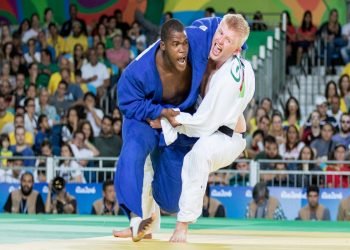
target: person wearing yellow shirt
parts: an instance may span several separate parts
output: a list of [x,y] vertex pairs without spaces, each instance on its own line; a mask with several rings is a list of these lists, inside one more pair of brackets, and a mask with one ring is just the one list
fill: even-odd
[[52,46],[55,50],[56,57],[59,58],[60,55],[64,53],[65,47],[65,40],[59,35],[58,30],[55,23],[50,23],[49,26],[49,31],[50,35],[47,40],[48,45]]
[[[57,91],[58,86],[62,79],[61,72],[64,69],[70,69],[70,65],[69,60],[63,57],[61,57],[59,64],[60,71],[58,72],[53,73],[50,78],[48,85],[48,90],[51,96],[52,95]],[[72,72],[71,71],[70,76],[71,82],[74,82],[75,80],[74,73]]]
[[[32,133],[27,131],[25,131],[24,142],[27,146],[32,147],[34,143],[34,137]],[[11,145],[16,145],[16,143],[15,134],[13,130],[10,134],[9,132],[10,145],[13,146]]]
[[13,156],[12,150],[11,152],[9,149],[10,144],[9,142],[9,138],[7,134],[1,134],[0,137],[0,143],[1,149],[0,156],[2,157],[1,164],[2,167],[6,167],[7,165],[7,159]]
[[7,111],[8,105],[6,101],[4,96],[2,95],[0,95],[0,131],[2,130],[4,126],[8,123],[13,123],[14,121],[14,115]]
[[65,48],[65,52],[70,54],[73,55],[75,45],[79,43],[80,44],[82,45],[84,51],[87,51],[88,47],[88,41],[87,37],[83,34],[81,26],[81,23],[78,21],[74,21],[73,24],[73,31],[71,35],[66,39]]

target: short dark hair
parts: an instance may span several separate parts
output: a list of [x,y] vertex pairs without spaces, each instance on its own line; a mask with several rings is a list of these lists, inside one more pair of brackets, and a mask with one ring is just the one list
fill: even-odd
[[273,144],[277,144],[276,138],[270,135],[267,135],[264,139],[264,145],[266,145],[268,143]]
[[312,186],[308,186],[307,189],[307,196],[309,196],[310,192],[316,192],[319,196],[319,187],[314,185],[310,185]]
[[86,93],[85,94],[83,98],[84,102],[87,98],[88,96],[89,98],[89,96],[93,98],[95,101],[96,104],[96,95],[95,97],[94,93],[90,92],[88,92]]
[[103,189],[103,191],[106,191],[106,188],[109,186],[114,185],[114,182],[111,180],[107,180],[103,183],[103,187],[102,185]]
[[102,120],[108,119],[106,120],[109,120],[112,124],[113,122],[113,118],[109,115],[104,115],[103,119]]
[[179,20],[175,19],[170,19],[163,24],[161,28],[161,32],[160,37],[161,35],[161,40],[164,42],[168,39],[170,34],[175,31],[176,32],[183,32],[185,28],[184,26]]

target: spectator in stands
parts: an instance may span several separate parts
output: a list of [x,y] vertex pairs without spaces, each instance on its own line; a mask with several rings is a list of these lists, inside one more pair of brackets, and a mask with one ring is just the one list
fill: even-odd
[[260,107],[264,108],[267,113],[268,116],[270,116],[272,112],[273,108],[273,105],[271,99],[267,97],[265,97],[261,99],[260,103]]
[[263,20],[263,16],[261,12],[260,11],[256,11],[253,17],[253,19],[252,30],[255,31],[265,31],[267,30],[267,26],[264,22]]
[[12,151],[9,150],[10,142],[8,135],[9,134],[1,134],[0,137],[0,144],[1,148],[0,155],[2,159],[1,160],[1,167],[6,167],[7,165],[7,158],[12,156],[13,155]]
[[261,219],[286,220],[286,217],[282,208],[278,200],[275,198],[269,195],[269,191],[265,183],[258,183],[254,186],[253,191],[253,200],[247,205],[246,210],[246,218],[252,219],[254,218]]
[[75,20],[72,25],[73,25],[73,30],[72,34],[67,37],[65,43],[65,52],[69,54],[73,55],[75,45],[77,44],[81,44],[83,48],[83,51],[87,51],[88,47],[88,41],[86,36],[82,28],[82,24],[79,21]]
[[33,13],[31,17],[31,21],[30,28],[26,31],[23,34],[22,39],[22,43],[26,44],[31,38],[37,38],[38,34],[41,29],[40,28],[40,19],[38,14],[37,13]]
[[306,191],[307,195],[308,204],[299,210],[297,220],[301,220],[308,221],[308,220],[327,221],[331,219],[330,217],[330,213],[329,209],[325,207],[321,204],[319,204],[319,188],[316,186],[309,186]]
[[8,105],[4,96],[2,95],[0,95],[0,130],[1,132],[3,128],[6,124],[11,123],[15,122],[14,121],[14,115],[7,111]]
[[41,195],[35,190],[33,190],[34,180],[34,176],[29,172],[25,172],[21,177],[21,188],[15,190],[10,193],[4,206],[4,211],[8,213],[34,214],[45,213],[45,209],[43,201]]
[[24,58],[26,62],[28,65],[32,63],[40,63],[41,61],[41,59],[40,52],[36,51],[36,39],[32,38],[30,39],[29,39],[27,44],[28,48],[28,52],[24,54]]
[[[120,153],[122,144],[122,141],[120,136],[113,133],[113,126],[112,128],[113,122],[112,117],[105,115],[102,120],[102,124],[101,129],[99,136],[95,137],[94,143],[95,147],[99,149],[101,158],[102,157],[118,157]],[[103,164],[104,167],[114,167],[115,163],[115,161],[104,161]],[[112,178],[111,173],[107,173],[107,178]],[[104,176],[98,175],[102,178]],[[110,146],[113,145],[113,147]]]
[[342,31],[342,36],[347,45],[341,48],[340,52],[344,63],[347,64],[350,62],[350,24],[349,22],[344,25],[343,24]]
[[19,25],[18,31],[17,31],[19,34],[21,38],[22,41],[22,38],[25,32],[29,30],[30,29],[30,25],[31,25],[29,20],[28,18],[24,18]]
[[214,198],[211,198],[210,193],[210,187],[211,186],[207,185],[206,190],[203,201],[202,217],[226,217],[226,212],[225,208],[222,204],[221,202]]
[[[327,175],[326,177],[326,181],[327,187],[332,188],[345,188],[349,187],[349,176],[347,175]],[[347,149],[346,148],[343,144],[340,144],[336,145],[330,156],[330,160],[337,161],[345,161],[345,154]],[[326,171],[343,172],[349,172],[350,170],[350,166],[347,164],[343,164],[345,163],[341,162],[336,164],[331,164],[326,167]]]
[[0,175],[0,182],[9,183],[20,183],[20,179],[24,172],[23,167],[24,166],[22,158],[23,158],[23,155],[20,153],[15,153],[17,152],[13,153],[13,158],[9,158],[7,162],[7,166],[8,168],[4,173],[2,177]]
[[[73,159],[61,159],[59,163],[60,170],[59,171],[59,176],[61,177],[67,182],[81,183],[85,183],[86,181],[82,172],[82,167]],[[69,144],[65,143],[61,146],[61,157],[69,158],[73,158],[74,156],[73,152]]]
[[114,117],[112,126],[113,130],[113,134],[118,136],[121,137],[122,135],[122,120],[117,118],[115,118]]
[[25,111],[26,111],[24,115],[24,122],[26,131],[33,133],[34,136],[37,132],[38,123],[38,118],[35,113],[35,101],[34,99],[29,97],[29,98],[26,99],[24,103]]
[[116,195],[114,187],[114,182],[110,180],[108,180],[103,183],[102,189],[103,187],[102,198],[97,200],[93,203],[92,208],[91,214],[100,215],[116,215],[121,214],[122,210],[119,207],[118,203],[116,199]]
[[[268,182],[267,185],[270,186],[287,187],[291,186],[290,185],[290,181],[287,174],[285,173],[281,174],[279,173],[274,176],[273,180]],[[276,163],[275,168],[276,171],[287,172],[287,168],[285,163]]]
[[[239,173],[235,174],[228,174],[227,177],[227,183],[231,186],[248,186],[249,184],[249,174],[250,166],[248,161],[242,161],[244,160],[248,160],[243,154],[237,159],[239,160],[243,160],[236,163],[235,168],[236,170],[240,171]],[[249,171],[247,172],[242,172],[244,171]]]
[[279,112],[275,112],[272,116],[271,120],[271,124],[269,132],[269,136],[270,135],[276,138],[276,140],[279,146],[284,143],[286,142],[286,135],[282,125],[283,120],[282,116]]
[[[264,139],[264,151],[258,154],[255,158],[255,160],[278,160],[283,158],[278,154],[278,145],[275,138],[271,136],[266,136]],[[265,163],[260,163],[260,169],[263,170],[275,170],[275,163],[267,163],[263,162]],[[269,174],[265,174],[261,176],[264,181],[268,181],[272,179],[273,179],[274,176]]]
[[215,14],[215,9],[212,7],[207,7],[205,10],[204,16],[207,17],[213,17],[217,16]]
[[86,120],[81,120],[79,123],[78,127],[78,131],[82,131],[84,133],[85,137],[90,143],[94,144],[94,137],[95,137],[93,129],[90,122]]
[[338,12],[336,9],[332,9],[329,14],[329,18],[328,21],[322,24],[318,31],[318,33],[321,37],[324,45],[326,44],[327,54],[327,72],[328,74],[332,73],[332,66],[333,56],[336,55],[336,50],[346,45],[346,42],[342,39],[341,32],[341,26],[338,19]]
[[62,134],[61,132],[63,142],[69,142],[72,138],[73,133],[77,131],[78,129],[79,120],[78,111],[75,107],[70,107],[67,112],[66,119],[66,124],[63,125],[62,130]]
[[327,112],[328,107],[326,98],[323,96],[317,96],[316,99],[316,108],[320,115],[320,125],[322,126],[326,123],[330,123],[337,131],[338,129],[338,124],[335,118],[328,115]]
[[348,108],[350,105],[350,96],[349,98],[350,90],[350,79],[349,75],[346,74],[342,74],[344,75],[341,75],[338,81],[338,88],[339,86],[341,100],[340,101],[340,108],[342,112],[348,112]]
[[12,111],[15,107],[15,99],[12,93],[11,85],[9,81],[7,80],[3,80],[0,84],[0,93],[4,96],[7,103],[8,109],[8,110]]
[[87,88],[86,84],[75,84],[77,83],[71,81],[71,71],[68,69],[62,69],[60,73],[63,81],[64,81],[68,84],[68,88],[66,93],[65,94],[65,98],[70,101],[74,101],[74,105],[78,104],[82,104],[83,95],[83,91],[87,92]]
[[1,34],[0,45],[1,47],[5,45],[7,43],[12,41],[12,39],[10,27],[9,25],[3,24],[1,27]]
[[89,92],[84,95],[84,102],[86,114],[86,118],[90,123],[91,124],[93,129],[94,135],[98,135],[100,132],[102,119],[104,114],[103,115],[103,111],[97,108],[96,107],[96,98],[94,94],[90,92]]
[[[306,187],[310,185],[315,185],[317,184],[322,185],[324,184],[324,180],[323,176],[319,176],[303,174],[304,175],[290,175],[291,184],[294,183],[294,186],[301,187]],[[314,163],[304,162],[302,163],[289,163],[287,167],[288,170],[295,170],[307,172],[312,171],[322,171],[322,169],[317,165]],[[301,150],[298,159],[298,161],[311,161],[315,160],[315,154],[313,149],[309,146],[304,146]]]
[[60,82],[56,91],[54,95],[52,96],[51,97],[49,102],[50,104],[51,105],[56,108],[57,114],[58,114],[60,118],[62,118],[69,108],[72,105],[73,101],[66,98],[66,94],[68,89],[68,83],[64,81],[60,81]]
[[52,60],[56,60],[56,53],[54,47],[48,44],[46,36],[44,31],[40,31],[38,35],[38,51],[47,50],[51,56]]
[[247,118],[248,122],[249,121],[248,125],[249,129],[249,134],[252,134],[257,128],[257,124],[258,122],[261,118],[262,117],[267,115],[265,108],[261,107],[257,107],[257,108],[253,117],[249,118],[251,119]]
[[51,132],[49,124],[48,118],[45,114],[41,114],[38,119],[38,125],[37,132],[35,136],[35,141],[33,149],[36,154],[40,153],[41,146],[44,140],[50,140],[51,136]]
[[37,84],[39,88],[43,88],[41,87],[47,88],[50,78],[50,76],[54,73],[59,71],[57,64],[52,62],[52,56],[49,50],[47,49],[42,49],[41,52],[41,63],[39,63],[38,68],[39,75],[37,80],[38,82]]
[[[138,48],[138,52],[141,53],[144,48],[145,50],[147,44],[146,37],[143,33],[142,35],[140,24],[138,21],[134,21],[131,26],[131,27],[128,32],[128,37],[130,37],[132,45],[136,46]],[[143,48],[140,47],[138,43],[140,43],[141,41]]]
[[73,54],[70,58],[71,71],[74,72],[74,71],[79,69],[81,70],[83,66],[87,64],[88,62],[85,56],[84,50],[83,46],[79,43],[76,43],[73,50]]
[[[59,60],[59,67],[60,71],[52,74],[49,81],[48,90],[51,96],[52,95],[53,95],[57,89],[58,87],[58,85],[62,79],[61,73],[63,69],[68,69],[69,71],[71,67],[70,64],[69,60],[64,57],[61,57]],[[71,82],[74,82],[74,75],[72,72],[70,76],[71,78]]]
[[334,118],[335,119],[337,123],[337,127],[340,128],[340,122],[341,116],[343,112],[340,109],[340,98],[339,96],[335,96],[331,98],[331,102],[329,106],[329,110],[327,111],[327,115]]
[[321,132],[321,138],[317,139],[314,140],[310,145],[315,151],[316,149],[316,158],[323,161],[328,159],[328,153],[334,150],[334,149],[336,145],[334,141],[332,139],[333,133],[334,135],[334,130],[333,126],[329,123],[325,123],[322,127]]
[[[13,89],[14,89],[16,85],[15,76],[12,76],[10,73],[11,68],[10,67],[10,63],[7,61],[3,61],[2,64],[1,72],[0,77],[0,83],[2,86],[3,82],[7,81],[10,88],[8,89],[6,89],[7,94],[11,93]],[[1,54],[1,49],[0,51],[0,56]],[[6,96],[5,93],[4,95]],[[1,67],[1,63],[0,65]]]
[[50,23],[48,27],[49,27],[49,36],[47,39],[47,44],[54,48],[55,52],[56,58],[58,58],[64,53],[65,49],[65,41],[61,35],[59,35],[57,27],[55,23]]
[[281,21],[280,25],[282,29],[282,22],[284,13],[286,16],[286,38],[287,42],[286,47],[287,65],[290,65],[294,60],[293,55],[295,54],[294,52],[295,48],[295,44],[297,40],[296,30],[291,20],[290,13],[286,10],[281,13]]
[[337,219],[339,221],[350,221],[350,196],[345,198],[340,201],[338,210]]
[[300,142],[299,132],[296,126],[295,125],[291,125],[287,128],[286,137],[286,142],[279,145],[279,154],[285,159],[291,160],[296,159],[298,158],[300,151],[304,146],[305,145],[301,140]]
[[117,34],[122,35],[122,30],[117,28],[116,26],[117,24],[117,20],[115,16],[110,16],[108,19],[108,24],[107,28],[108,38],[112,38]]
[[19,106],[21,101],[25,99],[25,77],[24,73],[18,73],[16,77],[16,84],[14,92],[15,100],[15,107]]
[[38,157],[36,161],[35,166],[37,167],[35,171],[34,172],[34,179],[36,183],[41,182],[47,183],[46,174],[46,170],[47,166],[53,166],[54,162],[53,161],[53,152],[52,145],[49,140],[44,140],[41,144],[41,149],[39,153],[38,152]]
[[89,52],[89,63],[83,66],[81,72],[82,70],[82,74],[83,82],[89,83],[88,84],[89,88],[91,88],[96,92],[98,97],[102,97],[105,93],[110,83],[110,76],[107,67],[103,64],[99,62],[98,61],[97,54],[95,49],[90,49]]
[[58,119],[56,109],[55,107],[49,104],[49,98],[50,96],[48,91],[46,88],[42,88],[40,89],[39,98],[38,96],[35,100],[35,115],[37,116],[41,116],[39,115],[44,114],[47,116],[49,123],[49,124],[51,128],[54,124],[58,123]]
[[[23,126],[17,126],[15,129],[15,133],[16,145],[11,146],[10,149],[13,153],[15,156],[15,153],[19,153],[23,155],[24,159],[24,163],[23,161],[24,166],[29,167],[34,167],[35,165],[35,159],[31,159],[34,157],[34,153],[31,148],[26,145],[25,142],[25,130]],[[31,157],[26,159],[25,158],[25,157]]]
[[[110,71],[112,70],[112,66],[109,60],[106,55],[106,49],[105,45],[101,42],[99,42],[96,46],[97,57],[99,62],[105,65],[108,69]],[[112,71],[111,73],[112,75],[116,73]]]
[[266,115],[264,116],[262,116],[258,121],[257,125],[257,129],[259,129],[263,131],[264,132],[264,136],[268,135],[269,130],[270,126],[270,118]]
[[318,111],[314,110],[310,115],[304,127],[303,128],[302,136],[302,140],[306,145],[310,145],[311,142],[316,139],[320,138],[321,134],[320,118],[320,114]]
[[83,34],[86,35],[87,35],[87,31],[85,21],[79,18],[78,17],[78,10],[76,4],[70,4],[69,8],[70,18],[70,19],[63,23],[60,34],[64,37],[68,37],[71,33],[73,31],[74,33],[74,24],[75,22],[79,23]]
[[346,148],[349,149],[350,143],[350,114],[348,113],[344,113],[341,115],[340,122],[340,131],[332,137],[332,140],[337,144],[341,144],[345,145]]
[[48,34],[49,32],[49,27],[50,23],[54,22],[53,14],[53,10],[49,7],[47,8],[45,8],[44,12],[44,16],[43,29],[45,32],[45,34],[48,38],[49,34]]
[[65,180],[61,177],[55,177],[49,185],[49,187],[46,201],[45,205],[45,209],[46,213],[59,214],[76,214],[77,212],[77,203],[75,197],[70,195],[66,190],[65,185]]
[[309,53],[309,49],[313,48],[313,46],[316,36],[317,30],[316,26],[313,25],[312,19],[312,15],[311,11],[308,10],[304,12],[304,13],[301,25],[297,30],[297,40],[296,44],[297,48],[297,56],[296,61],[297,65],[300,65],[303,53]]
[[72,149],[75,158],[79,160],[79,164],[84,167],[87,166],[88,162],[86,159],[95,157],[99,155],[100,154],[96,147],[90,143],[89,143],[87,139],[82,131],[76,131],[73,135],[73,139],[70,144],[69,144]]
[[125,37],[127,36],[127,33],[130,27],[128,23],[123,21],[123,14],[121,10],[120,9],[116,9],[114,12],[114,16],[116,17],[117,25],[116,23],[116,28],[121,30],[124,38]]
[[106,51],[106,55],[109,61],[113,64],[117,66],[120,71],[123,71],[125,67],[129,64],[130,60],[130,53],[128,49],[122,46],[123,40],[122,36],[117,34],[113,38],[113,48],[109,49]]
[[258,129],[253,133],[251,143],[247,144],[247,149],[248,157],[250,158],[254,158],[260,153],[263,151],[264,151],[264,142],[263,144],[264,138],[264,132],[261,130]]
[[[24,115],[20,114],[16,114],[15,118],[14,123],[8,124],[4,127],[3,132],[4,133],[8,133],[10,141],[10,145],[15,145],[16,143],[15,133],[14,132],[16,127],[20,126],[24,127]],[[34,143],[34,137],[33,133],[29,132],[30,131],[25,131],[25,138],[24,136],[25,144],[28,145],[30,148]]]
[[[14,56],[15,50],[14,46],[12,42],[9,42],[5,43],[2,47],[1,56],[2,54],[2,59],[7,62],[11,61],[13,54]],[[12,68],[12,63],[11,66]],[[13,75],[12,73],[11,75]]]
[[292,96],[287,100],[284,111],[285,120],[283,123],[283,127],[285,127],[285,128],[291,125],[295,125],[298,130],[300,129],[301,114],[300,109],[299,103],[297,99],[294,97]]

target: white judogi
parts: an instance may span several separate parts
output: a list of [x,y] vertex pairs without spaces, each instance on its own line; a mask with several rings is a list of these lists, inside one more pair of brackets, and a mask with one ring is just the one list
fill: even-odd
[[174,129],[166,119],[161,120],[165,140],[169,145],[177,136],[176,131],[187,135],[191,137],[200,137],[190,152],[185,156],[182,171],[182,192],[179,203],[180,210],[178,214],[178,221],[183,222],[193,222],[201,215],[202,209],[203,199],[208,179],[209,173],[217,170],[230,164],[239,156],[246,146],[246,141],[243,139],[241,134],[235,133],[230,137],[217,130],[219,127],[224,126],[234,129],[237,123],[239,117],[243,112],[254,95],[255,87],[255,79],[253,70],[249,62],[238,57],[234,56],[225,62],[212,77],[209,83],[208,90],[203,100],[195,114],[190,114],[181,112],[175,119],[182,124]]

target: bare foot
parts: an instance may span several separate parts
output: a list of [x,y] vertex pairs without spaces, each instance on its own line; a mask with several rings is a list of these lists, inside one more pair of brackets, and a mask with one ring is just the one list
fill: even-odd
[[172,242],[180,243],[180,242],[184,243],[188,240],[187,239],[188,223],[186,222],[177,222],[176,227],[174,231],[172,236],[169,241]]
[[[112,232],[114,237],[121,238],[129,238],[133,235],[132,234],[131,228],[125,228],[127,229],[116,231],[118,230],[113,230],[113,232]],[[144,239],[152,239],[152,234],[150,233],[151,234],[146,234],[144,237]]]

